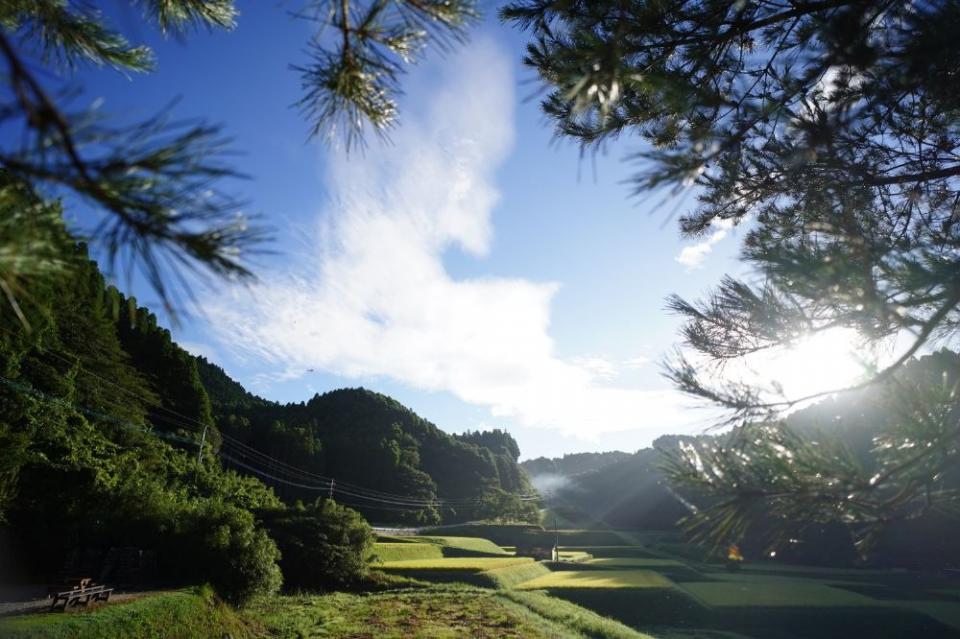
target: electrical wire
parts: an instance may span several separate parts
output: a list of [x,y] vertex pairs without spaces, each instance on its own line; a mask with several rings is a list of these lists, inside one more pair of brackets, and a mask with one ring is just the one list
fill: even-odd
[[[361,499],[403,505],[425,507],[440,505],[452,507],[464,507],[482,503],[482,498],[445,498],[427,499],[375,490],[345,481],[313,473],[287,463],[265,453],[218,429],[223,445],[232,446],[235,453],[255,456],[274,471],[295,478],[317,480],[323,482],[333,482],[345,487],[349,490],[334,489],[338,492]],[[198,432],[211,426],[163,406],[158,400],[152,400],[121,385],[89,370],[82,366],[79,357],[75,355],[76,361],[72,361],[55,352],[37,348],[40,354],[51,356],[75,368],[79,371],[124,393],[137,399],[146,405],[169,414],[154,414],[150,416],[189,431]],[[541,498],[537,495],[517,495],[521,501],[536,501]],[[0,326],[0,330],[13,334],[9,329]],[[291,482],[273,477],[276,481]],[[107,415],[112,421],[118,418]]]

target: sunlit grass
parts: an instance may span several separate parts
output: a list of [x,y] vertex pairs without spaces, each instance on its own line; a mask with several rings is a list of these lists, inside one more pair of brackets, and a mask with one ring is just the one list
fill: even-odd
[[199,589],[194,591],[169,592],[147,596],[131,601],[90,608],[79,612],[31,614],[0,619],[0,637],[8,639],[152,639],[163,637],[176,637],[184,639],[207,639],[229,636],[236,639],[251,638],[257,635],[249,621],[232,609],[214,599],[209,592]]
[[550,571],[543,562],[534,562],[530,563],[514,564],[509,566],[483,571],[482,576],[490,580],[492,584],[498,588],[512,588],[522,583],[550,574]]
[[514,565],[534,562],[533,558],[525,557],[446,557],[448,558],[407,560],[385,562],[377,567],[384,570],[449,570],[462,571],[467,570],[482,571],[496,569]]
[[442,548],[436,544],[424,543],[375,543],[372,552],[372,559],[376,559],[381,562],[385,562],[405,560],[422,560],[426,559],[443,558]]
[[655,558],[610,557],[589,560],[585,563],[590,566],[610,567],[639,568],[676,567],[687,567],[684,563],[676,560]]
[[653,638],[573,604],[537,593],[519,593],[454,586],[435,586],[425,590],[362,595],[339,593],[324,595],[263,598],[256,603],[252,611],[264,624],[273,639],[299,639],[307,637],[326,637],[332,639],[367,637],[394,639],[458,639],[462,637],[489,639],[513,638],[518,639],[649,639]]
[[521,584],[517,587],[524,590],[575,588],[576,589],[627,589],[670,588],[674,586],[673,582],[658,573],[645,570],[636,570],[624,571],[614,570],[606,571],[590,570],[588,571],[557,571]]
[[416,536],[409,539],[417,542],[435,544],[445,549],[460,550],[472,553],[495,555],[509,555],[510,553],[488,539],[477,537],[451,536]]

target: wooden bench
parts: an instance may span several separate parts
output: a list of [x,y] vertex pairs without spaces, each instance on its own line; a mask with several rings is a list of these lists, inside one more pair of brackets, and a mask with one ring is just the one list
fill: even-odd
[[101,585],[77,588],[57,593],[53,595],[50,609],[52,612],[58,608],[65,611],[68,607],[85,606],[92,601],[96,602],[101,601],[108,601],[114,589]]

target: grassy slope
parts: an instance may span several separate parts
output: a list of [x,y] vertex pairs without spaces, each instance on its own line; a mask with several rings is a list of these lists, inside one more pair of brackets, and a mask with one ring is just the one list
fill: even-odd
[[0,635],[6,639],[118,639],[220,639],[227,636],[237,639],[246,639],[258,636],[256,628],[248,621],[226,606],[216,601],[207,593],[181,591],[148,596],[127,602],[107,605],[80,612],[37,614],[0,619]]
[[383,562],[410,560],[437,559],[443,557],[442,548],[438,545],[426,543],[375,543],[373,549],[371,559]]
[[505,556],[510,554],[488,539],[475,537],[437,536],[422,536],[411,538],[419,541],[439,545],[442,549],[444,556]]
[[495,587],[502,588],[511,588],[525,582],[551,574],[549,569],[543,562],[537,562],[533,563],[518,564],[496,569],[487,570],[483,574],[484,577],[488,578]]
[[386,562],[376,567],[381,570],[436,570],[441,571],[448,570],[457,571],[464,570],[481,571],[507,567],[513,565],[533,563],[534,559],[527,557],[460,557],[450,558],[411,560]]
[[395,537],[381,536],[379,542],[374,545],[370,560],[385,562],[421,559],[435,559],[443,557],[505,557],[512,556],[512,552],[507,551],[487,539],[471,537],[443,536],[417,536]]
[[815,583],[764,582],[760,583],[734,582],[718,582],[705,583],[697,582],[684,583],[681,587],[706,605],[713,608],[722,607],[747,607],[752,609],[759,607],[871,607],[883,604],[871,598],[851,592]]
[[687,566],[682,562],[670,559],[626,557],[619,558],[615,557],[607,557],[594,559],[587,561],[585,565],[588,567],[601,567],[605,568],[609,567],[628,568],[647,568],[656,569],[670,567]]
[[322,636],[330,639],[374,636],[387,639],[423,638],[436,639],[465,637],[535,639],[651,639],[650,637],[565,602],[560,602],[535,593],[516,593],[460,587],[438,586],[431,589],[362,595],[340,593],[323,596],[280,597],[261,600],[251,610],[267,627],[277,639]]
[[668,579],[653,571],[641,570],[589,570],[587,571],[562,571],[554,572],[521,584],[521,589],[528,590],[570,588],[578,589],[587,588],[612,589],[674,588],[674,584]]
[[546,547],[553,546],[558,536],[561,547],[576,546],[616,546],[625,544],[624,535],[615,531],[597,530],[560,530],[558,534],[551,530],[528,525],[465,524],[460,526],[445,527],[441,529],[425,530],[424,534],[431,535],[433,531],[439,534],[453,534],[461,537],[487,539],[500,546],[534,545]]
[[499,587],[497,577],[489,572],[510,567],[532,566],[534,562],[533,558],[521,557],[455,557],[449,558],[388,562],[375,566],[387,574],[397,575],[415,579],[441,583],[461,583],[487,587]]

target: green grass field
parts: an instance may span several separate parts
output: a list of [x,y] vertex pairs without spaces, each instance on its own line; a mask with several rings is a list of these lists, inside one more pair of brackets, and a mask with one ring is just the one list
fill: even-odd
[[464,637],[483,639],[651,639],[653,638],[571,604],[534,593],[520,593],[452,586],[438,586],[424,590],[360,595],[341,593],[318,596],[273,597],[256,602],[250,612],[260,620],[274,639],[299,639],[309,637],[322,637],[330,639],[356,639],[372,637],[387,639],[458,639]]
[[422,532],[426,535],[454,535],[462,537],[476,537],[486,539],[499,546],[535,545],[546,547],[552,547],[559,535],[559,544],[569,550],[587,550],[577,546],[620,546],[632,543],[629,534],[616,531],[600,530],[580,530],[574,529],[560,530],[559,534],[541,527],[521,524],[465,524],[461,526],[445,527],[441,529],[427,529]]
[[782,581],[746,582],[721,582],[688,582],[680,585],[684,590],[709,607],[800,607],[817,608],[840,607],[871,607],[883,604],[871,598],[852,592],[815,583],[809,583]]
[[625,558],[629,557],[642,558],[666,558],[661,554],[645,546],[633,546],[617,545],[615,546],[574,546],[564,547],[564,550],[585,552],[590,554],[596,558]]
[[512,588],[528,581],[551,574],[550,570],[544,562],[531,562],[529,563],[517,564],[485,571],[481,574],[490,580],[493,585],[498,588]]
[[[617,541],[609,545],[561,546],[562,558],[581,561],[539,562],[496,545],[497,536],[547,540],[547,531],[527,527],[482,525],[453,530],[454,535],[382,536],[372,552],[382,560],[358,592],[266,598],[238,614],[202,592],[174,592],[78,613],[36,615],[0,620],[0,636],[6,638],[181,639],[281,639],[307,637],[338,639],[429,637],[651,639],[894,639],[954,639],[960,636],[960,580],[934,574],[783,565],[771,562],[747,563],[740,572],[727,572],[718,564],[702,563],[703,551],[682,545],[676,538],[609,531],[560,531],[561,539]],[[470,528],[490,536],[469,537]],[[659,543],[659,550],[642,544]]]
[[441,548],[444,556],[504,556],[512,554],[486,538],[451,536],[418,536],[409,538],[419,543],[435,544]]
[[482,571],[500,568],[520,564],[533,563],[534,559],[527,557],[452,557],[448,558],[406,560],[386,562],[376,567],[380,570],[467,570]]
[[491,572],[513,567],[535,566],[534,559],[527,557],[508,557],[449,557],[437,559],[394,561],[376,565],[376,568],[389,574],[398,575],[413,579],[439,583],[449,583],[456,582],[486,587],[499,587],[499,581],[509,582],[515,580],[509,572],[497,573]]
[[607,557],[603,558],[596,558],[585,562],[588,567],[594,567],[651,568],[680,567],[687,566],[682,562],[677,560],[656,558],[616,557]]
[[626,571],[611,570],[607,571],[562,571],[554,572],[521,584],[517,587],[524,590],[555,589],[567,588],[616,589],[671,588],[675,585],[670,580],[655,572],[644,570],[632,570]]
[[379,542],[374,544],[371,559],[377,562],[383,562],[407,560],[438,559],[443,557],[443,551],[439,545],[428,543],[403,543],[391,542],[387,543]]
[[445,557],[507,557],[513,555],[487,539],[468,537],[444,536],[379,536],[380,541],[375,543],[369,559],[378,565],[387,562],[415,560],[439,559]]
[[188,639],[221,639],[227,636],[237,639],[252,639],[260,636],[259,625],[214,599],[209,592],[198,589],[193,591],[180,591],[153,595],[130,601],[112,604],[77,612],[35,614],[0,619],[0,635],[5,639]]

